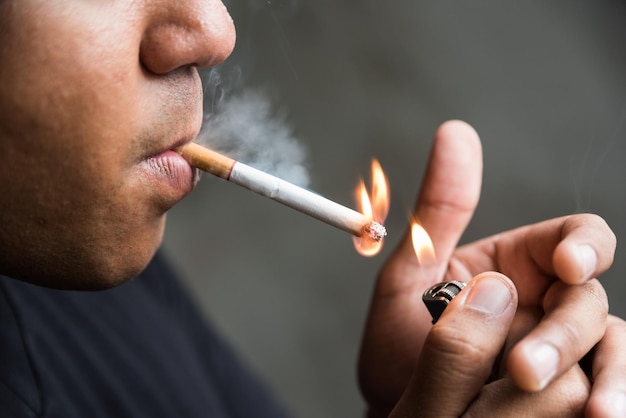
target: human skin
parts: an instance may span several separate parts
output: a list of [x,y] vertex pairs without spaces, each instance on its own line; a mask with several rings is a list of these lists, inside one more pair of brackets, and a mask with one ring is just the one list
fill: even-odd
[[[529,225],[458,247],[457,243],[477,207],[482,177],[482,153],[478,136],[470,126],[460,121],[450,121],[441,126],[437,133],[422,187],[413,215],[431,235],[437,258],[420,265],[413,251],[409,232],[382,269],[376,284],[363,340],[359,368],[359,378],[371,417],[386,416],[392,409],[394,416],[454,417],[459,416],[581,416],[586,409],[589,417],[625,416],[626,412],[626,359],[621,348],[626,341],[624,321],[607,315],[608,305],[606,294],[596,278],[612,264],[616,242],[614,234],[599,216],[587,214],[567,216]],[[470,283],[447,308],[435,326],[420,298],[425,289],[441,280],[462,280]],[[592,366],[583,370],[577,363],[596,345]],[[592,385],[586,374],[594,376]]]
[[66,0],[7,0],[0,2],[0,125],[0,226],[0,273],[46,286],[66,288],[107,288],[132,278],[145,267],[161,243],[167,211],[191,191],[195,183],[194,170],[170,149],[196,138],[202,122],[202,87],[197,68],[216,65],[225,59],[234,47],[235,32],[232,20],[220,0],[126,0],[106,1]]
[[[166,211],[193,189],[194,172],[172,149],[196,137],[202,118],[202,90],[196,68],[218,64],[232,51],[235,38],[233,25],[221,2],[214,0],[126,0],[106,1],[74,0],[5,0],[0,2],[0,178],[0,273],[42,285],[61,288],[106,288],[134,277],[147,264],[161,242]],[[402,357],[392,357],[393,362],[379,363],[375,356],[369,366],[398,362],[411,370],[424,343],[427,327],[421,326],[407,341],[395,322],[375,308],[375,321],[403,346]],[[602,370],[624,363],[616,349],[623,336],[606,333],[603,355],[594,371],[603,389],[610,386]],[[432,228],[432,222],[425,222],[437,246],[452,251],[461,223],[469,214],[463,213],[438,223],[454,227],[450,230]],[[598,298],[583,298],[573,307],[561,300],[568,312],[587,306],[596,314],[589,324],[600,325],[582,347],[589,347],[602,336],[605,305],[592,306]],[[367,392],[372,406],[387,395],[387,388],[398,389],[393,402],[399,399],[409,378],[400,366],[400,373],[390,377],[393,384]],[[401,251],[389,262],[384,278],[413,277],[390,274],[392,270],[412,273],[419,267]],[[426,190],[448,190],[444,178],[431,180]],[[444,374],[432,370],[420,376],[424,381],[435,382]],[[529,406],[550,411],[552,404],[540,399]],[[581,352],[571,352],[561,366],[566,370]],[[446,204],[438,208],[427,205],[421,208],[439,209],[432,214],[446,215]],[[439,172],[446,172],[448,163],[434,159]],[[497,329],[498,339],[510,329],[505,322]],[[455,311],[453,306],[441,319],[442,327]],[[572,385],[581,385],[581,380],[574,376]]]

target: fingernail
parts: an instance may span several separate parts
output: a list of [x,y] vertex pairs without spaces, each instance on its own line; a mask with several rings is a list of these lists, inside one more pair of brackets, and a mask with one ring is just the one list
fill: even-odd
[[539,343],[528,349],[529,359],[532,365],[536,380],[536,386],[537,390],[541,390],[545,388],[551,380],[557,373],[560,357],[558,350],[552,345],[544,343]]
[[597,257],[596,253],[592,247],[588,245],[582,245],[578,247],[578,258],[580,263],[583,276],[582,279],[585,280],[589,279],[593,274],[596,268],[597,262]]
[[503,312],[511,302],[511,293],[509,288],[499,279],[491,277],[479,278],[471,287],[465,303],[465,306],[475,310],[490,314],[499,314]]

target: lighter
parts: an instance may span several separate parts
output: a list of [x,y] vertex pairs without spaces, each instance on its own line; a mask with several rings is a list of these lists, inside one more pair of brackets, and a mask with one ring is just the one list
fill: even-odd
[[453,298],[457,296],[466,285],[464,282],[456,281],[450,281],[448,282],[442,282],[434,285],[425,291],[422,297],[423,301],[426,305],[433,319],[431,323],[435,324],[447,306],[452,300]]

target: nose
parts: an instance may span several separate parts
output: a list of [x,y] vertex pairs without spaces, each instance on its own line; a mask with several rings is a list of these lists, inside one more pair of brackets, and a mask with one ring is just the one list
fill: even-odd
[[156,74],[165,74],[183,66],[190,66],[209,67],[219,64],[229,56],[235,46],[235,28],[229,13],[221,0],[162,0],[151,2],[150,18],[149,23],[143,34],[140,46],[140,60],[147,70]]

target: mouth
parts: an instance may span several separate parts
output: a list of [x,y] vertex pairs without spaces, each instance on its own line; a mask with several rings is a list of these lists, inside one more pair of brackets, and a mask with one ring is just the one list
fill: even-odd
[[191,167],[187,161],[175,150],[193,140],[199,135],[203,120],[202,97],[202,87],[197,71],[187,72],[183,69],[171,77],[164,80],[168,96],[177,99],[164,102],[167,107],[159,108],[157,123],[153,124],[141,136],[142,149],[147,152],[139,163],[140,170],[143,182],[149,189],[150,195],[155,198],[160,206],[168,209],[183,198],[194,189],[198,177],[197,170]]
[[161,204],[168,209],[181,200],[194,189],[198,179],[198,172],[196,168],[191,167],[187,161],[176,151],[176,148],[190,142],[194,138],[189,138],[177,142],[167,149],[149,157],[140,162],[139,166],[141,170],[144,181],[154,192]]

